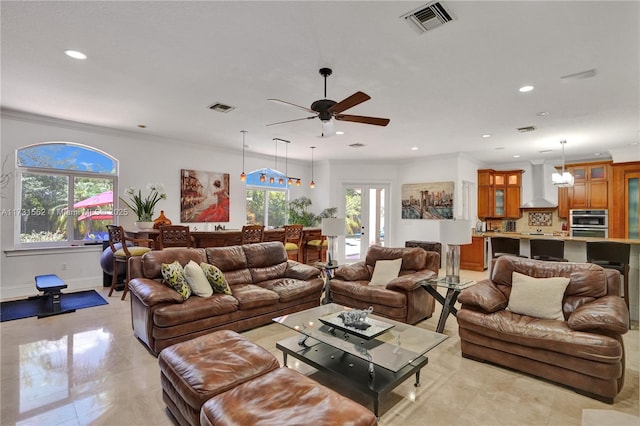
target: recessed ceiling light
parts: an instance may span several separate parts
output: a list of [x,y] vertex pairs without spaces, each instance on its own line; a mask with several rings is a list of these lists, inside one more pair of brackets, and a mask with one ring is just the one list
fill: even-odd
[[515,154],[514,156],[513,154],[513,158],[520,158],[520,155],[519,154]]
[[519,88],[519,91],[523,93],[529,92],[533,90],[535,86],[527,85]]
[[550,113],[546,111],[542,111],[535,114],[538,116],[548,116]]
[[599,152],[597,152],[592,155],[596,156],[600,156],[602,154]]
[[638,142],[634,142],[630,143],[630,145],[637,145],[640,143]]
[[493,135],[489,134],[484,134],[480,137],[485,138],[489,138]]
[[344,133],[344,131],[336,131],[336,135],[343,135]]
[[505,148],[503,147],[496,147],[495,150],[502,150]]
[[419,148],[415,146],[411,148],[412,151],[416,151],[420,149]]
[[553,151],[549,149],[547,150],[542,150],[538,152],[541,154],[545,154],[550,153]]
[[87,56],[83,53],[78,51],[72,50],[65,50],[64,54],[65,53],[68,56],[75,59],[79,59],[82,60],[87,59]]

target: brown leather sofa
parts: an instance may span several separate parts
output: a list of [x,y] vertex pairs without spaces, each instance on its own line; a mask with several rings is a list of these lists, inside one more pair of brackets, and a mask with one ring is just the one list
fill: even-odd
[[[131,277],[130,281],[132,324],[135,336],[141,340],[155,356],[165,347],[221,329],[241,331],[270,323],[272,318],[319,306],[323,285],[317,268],[294,261],[288,260],[286,251],[280,241],[254,244],[200,249],[177,248],[153,251],[132,260],[129,266]],[[231,288],[232,295],[218,294],[204,298],[193,295],[184,301],[176,291],[162,283],[161,263],[171,263],[176,260],[184,266],[192,259],[197,263],[207,262],[220,268]]]
[[[501,256],[496,261],[490,278],[462,291],[458,299],[462,305],[457,314],[463,357],[489,362],[514,369],[570,387],[588,396],[610,403],[623,387],[625,371],[625,355],[622,335],[628,331],[629,313],[623,300],[620,296],[620,276],[617,271],[607,270],[593,264],[538,261],[510,256]],[[506,310],[511,292],[513,271],[536,278],[565,277],[571,278],[562,300],[564,321],[539,319]]]
[[[374,245],[369,248],[365,261],[339,267],[330,282],[331,297],[334,303],[356,308],[365,309],[372,305],[375,314],[405,323],[414,324],[432,315],[435,305],[435,299],[422,288],[419,283],[438,276],[440,257],[437,252],[428,252],[421,248],[391,248]],[[398,277],[392,280],[385,286],[379,286],[369,285],[374,271],[377,260],[391,260],[402,258],[402,265]]]

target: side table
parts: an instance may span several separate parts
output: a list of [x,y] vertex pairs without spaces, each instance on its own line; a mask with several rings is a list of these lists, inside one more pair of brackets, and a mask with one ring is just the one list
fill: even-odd
[[321,269],[323,274],[324,282],[324,297],[321,303],[323,304],[328,304],[332,302],[330,292],[330,279],[331,281],[333,271],[340,266],[336,264],[330,264],[326,262],[318,262],[314,265]]
[[[458,296],[462,290],[476,284],[476,282],[472,280],[467,280],[461,279],[460,282],[456,283],[449,281],[445,278],[440,278],[422,282],[421,286],[439,302],[442,306],[442,310],[436,330],[439,334],[443,332],[447,318],[451,314],[457,317],[457,310],[454,306],[457,300]],[[447,293],[444,297],[438,292],[437,287],[442,287],[447,288]]]

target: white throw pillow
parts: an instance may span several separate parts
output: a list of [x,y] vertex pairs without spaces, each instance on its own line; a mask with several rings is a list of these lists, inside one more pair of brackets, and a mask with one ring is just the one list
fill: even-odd
[[564,293],[571,279],[563,277],[535,278],[515,272],[513,272],[512,279],[512,287],[507,308],[506,309],[512,312],[542,319],[564,320],[562,305]]
[[194,294],[201,297],[209,297],[213,295],[213,290],[206,277],[201,267],[195,262],[192,259],[184,268],[185,277],[188,284]]
[[387,283],[393,279],[398,277],[401,268],[402,262],[402,258],[391,260],[378,260],[376,261],[372,278],[370,282],[370,285],[386,286]]

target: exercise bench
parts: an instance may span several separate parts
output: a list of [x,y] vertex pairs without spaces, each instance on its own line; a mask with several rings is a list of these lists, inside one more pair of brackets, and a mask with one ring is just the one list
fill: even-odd
[[61,290],[67,288],[67,286],[56,274],[50,274],[46,275],[41,275],[35,276],[35,281],[37,290],[43,292],[43,295],[39,295],[29,299],[48,298],[48,311],[38,315],[38,318],[40,318],[67,313],[75,312],[75,309],[67,309],[63,310],[61,307],[61,297],[62,293]]

